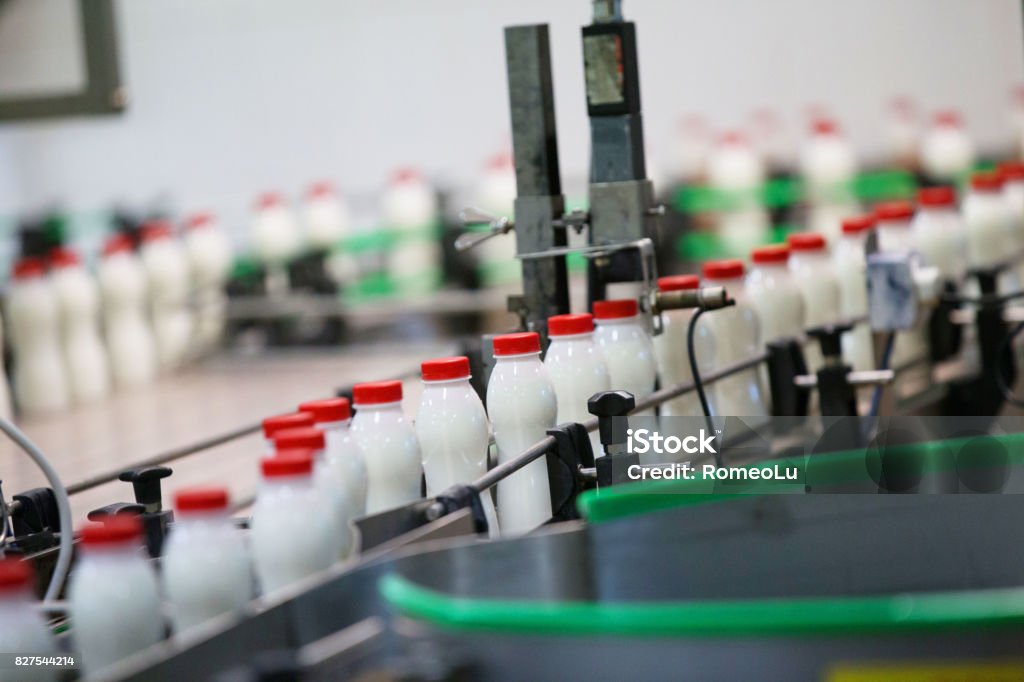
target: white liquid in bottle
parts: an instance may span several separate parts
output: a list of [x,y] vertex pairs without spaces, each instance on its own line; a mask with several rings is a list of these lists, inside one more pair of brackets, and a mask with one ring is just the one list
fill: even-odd
[[746,279],[745,286],[749,303],[757,314],[760,322],[761,341],[765,343],[784,338],[797,338],[804,333],[804,307],[802,295],[788,268],[790,249],[785,245],[770,245],[754,249],[751,254],[752,268]]
[[130,239],[123,235],[114,235],[105,244],[97,275],[103,302],[104,329],[111,363],[112,373],[116,384],[123,387],[131,387],[148,383],[155,377],[157,360],[153,336],[144,311],[146,284],[145,274],[139,261],[134,253]]
[[[1003,188],[1003,196],[1012,219],[1011,237],[1017,251],[1015,255],[1019,257],[1023,255],[1024,247],[1024,163],[1017,161],[1000,163],[999,172],[1004,181]],[[1024,282],[1024,264],[1019,264],[1014,269],[1018,282]]]
[[960,282],[965,275],[967,246],[965,226],[956,205],[955,193],[952,187],[929,187],[918,190],[918,210],[911,222],[912,240],[920,252],[925,264],[937,267],[942,277],[949,281]]
[[[638,403],[654,392],[656,372],[653,343],[640,317],[636,300],[630,298],[606,301],[596,301],[593,306],[596,325],[595,339],[608,367],[611,390],[624,390],[633,394]],[[635,413],[638,416],[654,416],[652,408]]]
[[200,351],[208,351],[220,344],[225,322],[227,298],[224,288],[232,267],[233,257],[231,242],[212,214],[201,213],[192,216],[187,220],[184,241],[190,262],[192,275],[195,286],[195,341]]
[[282,196],[273,192],[266,192],[257,199],[251,237],[255,251],[261,260],[273,268],[281,268],[291,259],[298,254],[302,244],[300,233],[295,217]]
[[[489,431],[487,417],[483,404],[469,382],[470,370],[468,358],[461,356],[425,361],[421,366],[424,387],[415,421],[415,428],[422,454],[427,496],[435,496],[456,484],[468,484],[485,474],[488,468]],[[497,519],[490,491],[481,494],[481,502],[492,538],[497,535]]]
[[[545,437],[546,431],[556,425],[557,407],[555,392],[545,367],[539,358],[540,340],[535,331],[497,336],[493,339],[495,364],[489,379],[486,396],[487,410],[494,431],[499,464],[510,461]],[[549,481],[545,456],[541,457],[497,483],[497,506],[502,535],[510,536],[529,532],[550,519],[552,515]]]
[[[663,329],[661,334],[653,337],[653,341],[658,371],[662,387],[666,388],[680,383],[689,382],[693,379],[689,357],[687,340],[688,326],[695,311],[685,310],[666,310],[661,313]],[[665,417],[680,416],[698,416],[703,414],[696,392],[692,391],[660,405],[660,414]],[[664,292],[695,289],[699,288],[700,280],[697,275],[681,275],[658,278],[658,289]],[[710,339],[706,334],[695,334],[695,350],[698,358],[707,358],[712,350],[708,344]]]
[[116,515],[108,518],[104,523],[85,525],[81,535],[81,554],[71,574],[68,592],[68,601],[73,647],[81,657],[80,666],[86,675],[91,676],[100,670],[163,639],[165,626],[161,611],[158,583],[153,567],[142,548],[142,525],[137,516]]
[[722,192],[727,201],[729,210],[721,212],[718,216],[718,232],[727,249],[741,253],[764,240],[770,227],[769,218],[760,200],[762,185],[765,179],[764,161],[755,149],[741,133],[733,131],[723,134],[708,160],[708,181],[710,186]]
[[6,306],[14,364],[13,372],[14,396],[19,408],[28,414],[53,412],[66,408],[71,400],[60,342],[58,309],[56,295],[50,280],[47,276],[45,263],[39,258],[23,258],[15,264],[7,297]]
[[[875,226],[875,218],[871,213],[846,219],[842,226],[842,234],[833,251],[833,261],[839,285],[839,317],[846,319],[859,318],[868,315],[866,247],[867,238]],[[856,370],[875,369],[873,342],[870,327],[863,321],[842,337],[842,349],[844,361]],[[859,393],[868,398],[874,390],[870,386]]]
[[[996,172],[980,172],[971,177],[971,188],[963,202],[962,211],[967,233],[967,252],[969,266],[977,268],[991,267],[1006,261],[1015,254],[1012,213],[1002,191],[1004,179]],[[1007,273],[1000,273],[999,288],[1004,293],[1010,283],[1006,277]]]
[[305,214],[306,237],[309,244],[315,249],[332,249],[350,233],[351,216],[347,206],[329,182],[319,182],[310,187],[306,197]]
[[436,193],[419,171],[412,168],[403,168],[396,172],[382,198],[381,214],[385,225],[394,231],[397,242],[390,254],[389,270],[399,289],[408,293],[419,293],[430,290],[436,283],[440,265],[440,249],[434,229],[438,208]]
[[177,635],[225,613],[239,613],[253,596],[253,576],[249,556],[241,530],[232,523],[228,510],[229,497],[226,489],[213,487],[181,490],[175,494],[175,520],[163,551],[161,574],[174,631]]
[[326,438],[322,430],[312,427],[294,429],[287,429],[276,432],[273,437],[275,452],[298,451],[310,450],[314,455],[313,486],[320,496],[324,518],[334,526],[330,534],[335,558],[344,558],[353,550],[352,511],[353,505],[346,495],[344,482],[341,478],[341,472],[327,461],[325,454]]
[[268,594],[329,568],[338,558],[337,544],[333,536],[337,528],[313,482],[314,452],[307,450],[279,452],[276,456],[262,459],[263,480],[253,508],[250,537],[254,567],[263,594]]
[[975,161],[975,151],[973,143],[965,131],[959,115],[952,111],[944,111],[936,114],[933,123],[922,140],[921,161],[924,172],[932,180],[950,183],[958,181],[969,172]]
[[[706,313],[698,320],[696,333],[707,337],[700,350],[695,349],[701,372],[715,370],[751,357],[761,350],[759,319],[748,301],[744,280],[744,266],[740,260],[724,260],[705,263],[703,267],[704,286],[724,286],[735,305]],[[763,418],[768,414],[767,403],[758,370],[753,368],[727,377],[707,386],[707,396],[712,415],[719,417]],[[710,357],[704,357],[705,351]]]
[[337,478],[339,484],[343,489],[350,508],[349,518],[353,519],[365,516],[368,484],[368,473],[364,457],[351,431],[351,407],[347,398],[340,397],[305,402],[299,405],[299,411],[313,415],[316,426],[324,432],[326,441],[325,454],[325,463]]
[[[582,423],[593,417],[587,408],[588,400],[596,393],[610,390],[609,373],[603,356],[594,339],[594,317],[588,313],[553,316],[547,320],[550,343],[543,361],[557,397],[557,424],[572,422]],[[594,456],[598,457],[604,454],[597,430],[589,433]]]
[[[37,602],[32,593],[33,576],[29,563],[18,558],[0,559],[0,651],[8,655],[15,653],[43,655],[58,653],[54,638],[41,613],[37,608]],[[18,669],[16,679],[28,682],[52,682],[58,679],[58,672],[55,668],[25,666]]]
[[173,370],[183,363],[191,349],[193,327],[191,310],[187,307],[191,289],[189,262],[183,245],[174,238],[170,224],[163,221],[154,221],[143,226],[140,257],[146,272],[150,316],[152,320],[156,344],[158,364],[162,370]]
[[99,291],[95,280],[82,264],[78,254],[68,248],[58,248],[50,254],[52,272],[51,277],[57,298],[61,321],[61,341],[72,396],[76,403],[88,403],[105,397],[111,391],[111,381],[108,357],[100,335],[99,324]]
[[[812,233],[792,234],[788,239],[791,252],[789,267],[795,281],[801,292],[804,303],[804,325],[808,329],[837,322],[840,301],[839,284],[828,253],[827,244],[821,235]],[[809,371],[814,372],[821,368],[823,360],[818,344],[811,343],[804,346],[805,356]]]
[[363,454],[367,467],[369,484],[366,505],[368,514],[373,514],[420,499],[422,468],[420,451],[414,428],[405,418],[402,409],[402,385],[400,381],[384,381],[359,384],[354,387],[353,395],[356,412],[352,425],[352,432]]

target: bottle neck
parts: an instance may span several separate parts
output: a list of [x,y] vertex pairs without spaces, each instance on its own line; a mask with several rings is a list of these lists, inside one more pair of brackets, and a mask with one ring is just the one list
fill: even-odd
[[551,342],[553,344],[558,342],[581,341],[591,340],[593,337],[593,332],[583,332],[585,333],[562,335],[554,336],[550,336]]
[[518,361],[527,361],[539,358],[540,353],[539,352],[533,352],[521,354],[509,355],[498,355],[494,356],[497,363],[506,363]]
[[346,420],[342,420],[326,422],[317,422],[316,427],[321,429],[326,432],[329,431],[343,431],[348,429],[351,423],[351,419]]
[[634,316],[619,318],[609,318],[595,319],[595,322],[598,327],[621,326],[633,324],[635,325],[640,323],[640,318],[639,314]]
[[470,377],[460,377],[455,379],[423,381],[424,389],[435,388],[455,387],[461,385],[468,386]]
[[401,413],[401,401],[395,401],[397,402],[385,403],[363,404],[356,404],[357,416],[360,412],[365,413],[379,413],[392,412]]

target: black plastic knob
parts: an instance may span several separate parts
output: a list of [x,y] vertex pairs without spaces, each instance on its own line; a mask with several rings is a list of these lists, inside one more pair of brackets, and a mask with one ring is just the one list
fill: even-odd
[[588,401],[588,411],[599,418],[599,434],[602,445],[606,446],[626,442],[627,421],[623,419],[616,420],[615,417],[625,417],[635,406],[636,402],[634,396],[626,391],[616,390],[618,391],[606,391],[595,394]]
[[137,503],[144,505],[148,511],[159,511],[162,504],[162,497],[160,480],[168,477],[173,473],[171,468],[159,466],[126,470],[119,475],[119,480],[132,483],[134,495]]
[[145,508],[142,504],[136,503],[113,503],[97,509],[91,510],[87,515],[88,521],[99,521],[109,516],[126,514],[131,515],[140,515],[145,512]]
[[807,330],[807,334],[818,341],[822,352],[823,356],[830,358],[835,358],[840,357],[842,353],[841,342],[842,335],[852,329],[852,325],[848,323],[837,323],[818,326]]

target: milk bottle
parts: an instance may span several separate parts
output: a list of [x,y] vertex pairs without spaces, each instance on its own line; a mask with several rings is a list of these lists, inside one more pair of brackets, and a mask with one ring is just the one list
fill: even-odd
[[[546,369],[540,358],[540,337],[534,331],[496,336],[493,340],[495,364],[489,379],[486,397],[487,411],[491,421],[497,447],[499,465],[512,460],[546,436],[546,431],[554,426],[557,418],[557,398]],[[548,521],[552,514],[549,482],[545,457],[540,457],[497,484],[497,503],[501,532],[505,535],[517,535],[525,533]]]
[[64,409],[69,404],[70,396],[60,342],[58,307],[55,291],[47,275],[44,260],[36,258],[23,258],[14,264],[6,303],[14,365],[13,372],[14,396],[18,407],[26,413],[43,413]]
[[337,528],[313,482],[314,453],[309,450],[279,451],[275,456],[264,458],[261,463],[263,479],[253,508],[250,537],[254,567],[263,594],[269,594],[330,567],[338,559],[338,547],[334,537]]
[[[594,317],[597,324],[595,339],[607,364],[611,389],[629,391],[639,403],[654,391],[656,379],[656,370],[653,345],[640,317],[636,300],[630,299],[595,301],[593,308]],[[635,413],[639,416],[654,416],[653,408]]]
[[[842,234],[833,251],[833,260],[839,287],[839,314],[841,318],[850,319],[863,317],[868,314],[866,248],[868,236],[875,226],[875,217],[871,213],[847,218],[842,225]],[[875,365],[872,338],[869,325],[862,321],[842,338],[843,360],[856,370],[874,369]],[[863,393],[868,396],[873,389],[869,388]]]
[[61,338],[63,353],[67,369],[71,394],[76,403],[88,403],[104,397],[109,394],[111,387],[110,369],[106,351],[100,336],[99,325],[99,291],[95,280],[83,265],[77,253],[64,247],[53,250],[49,257],[51,265],[51,278],[56,295],[61,319]]
[[142,525],[138,516],[115,515],[107,518],[104,522],[85,526],[81,532],[80,555],[71,574],[68,590],[68,602],[73,648],[79,653],[81,670],[88,676],[163,639],[165,626],[161,611],[157,577],[148,558],[143,552]]
[[[827,243],[821,235],[812,233],[791,234],[788,240],[791,251],[789,268],[800,290],[804,303],[804,320],[805,328],[811,328],[835,322],[839,316],[839,285],[828,254]],[[805,345],[805,356],[809,370],[814,373],[822,366],[822,355],[817,343],[813,342]]]
[[412,168],[404,168],[396,172],[382,198],[381,214],[385,225],[392,230],[396,241],[391,254],[389,269],[400,291],[411,293],[420,293],[431,290],[438,282],[440,271],[440,251],[435,231],[438,209],[436,194],[419,171]]
[[228,490],[220,487],[197,487],[177,491],[174,498],[175,520],[164,548],[161,569],[164,592],[168,601],[173,630],[178,634],[224,613],[239,612],[253,596],[253,576],[248,552],[240,529],[230,519]]
[[[694,313],[694,310],[664,310],[661,315],[663,329],[661,334],[653,337],[653,343],[658,373],[663,388],[686,382],[691,382],[693,378],[688,355],[687,334],[690,321]],[[660,408],[660,414],[665,417],[684,416],[697,416],[702,414],[701,407],[695,391],[688,393],[663,403]],[[699,288],[700,278],[696,275],[678,275],[658,278],[657,284],[660,291],[666,292],[695,289]],[[710,338],[705,334],[696,334],[694,340],[698,358],[708,358],[713,349],[709,344]]]
[[[701,351],[696,349],[698,363],[703,372],[716,370],[748,358],[761,352],[760,324],[756,313],[750,304],[745,287],[744,278],[745,269],[741,260],[724,260],[703,263],[704,286],[723,286],[735,301],[735,305],[703,314],[699,320],[695,332],[708,338]],[[722,417],[760,418],[768,416],[767,403],[757,368],[751,368],[707,385],[707,396],[712,415]]]
[[261,195],[257,200],[252,228],[252,243],[257,254],[261,260],[276,269],[280,269],[298,254],[302,244],[300,233],[295,217],[280,193],[268,192]]
[[[468,358],[461,356],[430,360],[422,363],[421,370],[424,386],[415,422],[415,428],[422,454],[427,496],[435,496],[453,485],[470,483],[486,473],[488,466],[489,433],[487,417],[483,404],[469,382],[470,370]],[[497,520],[490,491],[485,491],[480,498],[492,537],[497,533]]]
[[[1012,214],[1003,194],[1003,178],[996,172],[980,172],[971,177],[971,188],[963,202],[962,210],[967,236],[967,254],[969,266],[976,268],[992,267],[1001,263],[1015,255],[1017,249],[1012,228]],[[1000,276],[1000,289],[1005,291],[1007,283],[1005,276]]]
[[305,402],[299,405],[300,412],[311,414],[317,428],[323,431],[326,439],[325,460],[329,467],[336,471],[350,506],[350,518],[355,519],[365,515],[368,483],[368,472],[364,457],[351,431],[351,407],[347,398],[339,397]]
[[726,248],[732,252],[741,253],[765,239],[770,225],[769,218],[761,203],[761,190],[765,177],[764,162],[744,136],[737,132],[730,132],[723,135],[709,159],[708,170],[708,179],[711,186],[722,192],[726,200],[727,210],[718,213],[718,232]]
[[[603,354],[594,341],[594,321],[591,313],[555,315],[548,319],[548,333],[550,341],[544,362],[557,399],[557,424],[572,422],[581,423],[591,418],[587,405],[589,398],[596,393],[610,389],[609,373]],[[590,433],[591,446],[596,457],[604,454],[597,430]]]
[[858,210],[852,191],[852,186],[857,170],[857,162],[852,147],[842,134],[834,120],[819,116],[813,122],[811,136],[802,152],[801,167],[807,198],[810,204],[808,215],[809,230],[823,234],[830,242],[838,237],[842,219]]
[[975,152],[974,145],[964,129],[959,113],[952,111],[944,111],[936,114],[932,124],[922,141],[921,156],[922,167],[926,175],[934,181],[950,183],[957,181],[969,172],[975,161]]
[[232,248],[230,241],[214,216],[208,213],[198,213],[187,219],[184,242],[191,266],[191,271],[195,287],[195,340],[199,350],[208,351],[218,346],[223,333],[227,303],[225,284],[229,276],[233,261]]
[[[43,618],[32,591],[33,576],[30,563],[15,557],[0,559],[0,652],[41,655],[57,653],[57,647],[50,629]],[[17,670],[17,679],[27,682],[51,682],[58,679],[58,671],[52,668],[40,667],[22,667]]]
[[[1017,257],[1024,256],[1024,202],[1024,163],[1016,161],[1001,163],[998,170],[1003,180],[1003,193],[1005,202],[1012,217],[1011,240],[1015,247]],[[1024,281],[1024,262],[1015,267],[1016,278],[1018,282]]]
[[956,196],[951,186],[921,188],[918,193],[918,210],[911,222],[912,240],[920,252],[926,264],[937,267],[943,278],[957,283],[963,279],[966,267],[966,256],[967,250],[966,233],[961,216],[956,206]]
[[142,385],[151,381],[156,373],[156,352],[151,330],[144,313],[146,282],[145,272],[134,254],[130,239],[124,235],[115,235],[106,242],[97,275],[103,302],[104,329],[111,362],[111,369],[116,384],[123,387]]
[[318,428],[306,427],[307,428],[287,429],[276,432],[273,439],[276,453],[297,450],[309,450],[314,454],[313,486],[322,499],[323,514],[335,527],[329,535],[334,548],[334,558],[346,557],[353,550],[353,533],[351,527],[353,504],[346,496],[346,488],[340,469],[327,462],[325,454],[326,440],[324,432]]
[[353,389],[354,405],[357,411],[352,423],[352,432],[363,454],[367,467],[369,484],[366,505],[368,514],[373,514],[402,505],[420,498],[421,482],[421,457],[414,427],[405,420],[402,409],[403,388],[400,381],[381,381],[358,384]]
[[318,182],[311,186],[307,193],[305,209],[306,237],[309,244],[315,249],[330,250],[349,234],[351,223],[351,214],[347,206],[330,183]]
[[188,258],[182,245],[174,238],[170,225],[162,220],[143,226],[140,257],[147,276],[147,287],[150,315],[152,320],[159,367],[164,370],[171,370],[180,366],[191,349],[193,327],[191,313],[187,307],[190,293],[190,275]]
[[801,294],[788,269],[790,250],[785,244],[758,247],[751,252],[752,268],[746,279],[745,286],[750,306],[754,309],[760,322],[760,336],[763,343],[784,338],[798,338],[804,333],[804,306]]

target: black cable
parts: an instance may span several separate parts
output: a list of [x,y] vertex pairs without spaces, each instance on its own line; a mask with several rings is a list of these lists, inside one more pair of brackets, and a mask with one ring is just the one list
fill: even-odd
[[1014,329],[1007,334],[1002,343],[999,351],[996,357],[996,365],[994,369],[996,383],[1004,399],[1011,404],[1018,407],[1024,407],[1024,398],[1020,398],[1013,392],[1012,387],[1008,385],[1001,369],[1002,360],[1005,353],[1011,350],[1014,339],[1024,330],[1024,323],[1019,323]]
[[[884,370],[889,368],[894,347],[895,346],[896,332],[890,332],[885,343],[880,364],[879,369]],[[867,417],[876,417],[880,409],[881,398],[884,386],[881,384],[877,384],[874,389],[868,414]]]
[[[709,434],[715,433],[711,412],[700,373],[695,353],[695,344],[694,339],[697,320],[706,310],[702,308],[698,308],[690,319],[687,331],[687,348],[693,383],[703,410]],[[717,468],[722,468],[723,464],[720,446],[713,454]]]

